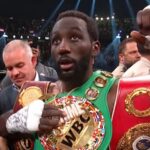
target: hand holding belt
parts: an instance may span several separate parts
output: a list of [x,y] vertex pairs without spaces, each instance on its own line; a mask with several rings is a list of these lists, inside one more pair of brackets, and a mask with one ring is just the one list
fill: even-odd
[[[44,81],[34,82],[36,81],[27,81],[29,82],[25,82],[23,86],[22,86],[18,97],[13,109],[16,113],[11,116],[10,117],[7,122],[7,127],[9,132],[18,132],[16,131],[25,132],[29,132],[38,131],[39,129],[39,124],[41,117],[45,122],[45,119],[51,119],[47,117],[51,115],[53,120],[49,123],[54,122],[55,118],[59,118],[58,121],[59,123],[60,116],[63,117],[63,112],[55,108],[52,107],[54,106],[46,106],[43,101],[47,99],[51,96],[59,91],[55,83],[48,82]],[[40,124],[40,129],[42,130],[46,130],[44,129],[42,124]],[[51,124],[48,126],[52,126]]]
[[28,105],[24,107],[9,117],[6,123],[6,127],[8,132],[11,133],[16,132],[29,133],[37,131],[51,130],[56,127],[57,127],[61,117],[64,117],[65,115],[63,112],[54,106],[53,105],[45,104],[44,103],[42,100],[35,100]]

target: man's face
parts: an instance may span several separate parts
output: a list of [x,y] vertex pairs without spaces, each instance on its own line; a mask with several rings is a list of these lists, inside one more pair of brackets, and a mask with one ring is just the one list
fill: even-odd
[[[3,59],[7,70],[7,74],[10,78],[13,83],[14,83],[19,87],[21,87],[23,83],[25,83],[27,81],[32,81],[34,79],[35,75],[35,71],[36,59],[29,57],[28,54],[26,54],[25,50],[20,47],[17,48],[17,49],[12,51],[10,52],[6,52],[4,55]],[[19,49],[19,53],[18,50],[16,50]]]
[[140,60],[141,56],[138,50],[137,43],[135,42],[129,42],[131,43],[127,43],[126,46],[125,53],[124,51],[123,57],[123,61],[126,67],[127,68],[131,67],[133,64],[139,60]]
[[92,60],[91,54],[92,48],[92,43],[89,36],[86,25],[86,23],[81,19],[76,18],[72,17],[65,17],[57,22],[54,26],[53,31],[52,29],[51,49],[52,57],[54,60],[56,64],[56,69],[60,79],[65,80],[80,79],[84,78],[88,71],[91,66]]

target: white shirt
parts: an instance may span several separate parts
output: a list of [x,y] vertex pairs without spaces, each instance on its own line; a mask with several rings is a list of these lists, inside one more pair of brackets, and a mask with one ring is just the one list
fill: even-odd
[[120,63],[115,69],[112,73],[114,76],[120,78],[124,73],[124,65]]
[[146,75],[150,75],[150,61],[144,57],[142,57],[142,58],[130,67],[122,76],[123,78],[126,77],[134,77]]
[[39,75],[37,71],[36,70],[36,75],[34,81],[39,81]]

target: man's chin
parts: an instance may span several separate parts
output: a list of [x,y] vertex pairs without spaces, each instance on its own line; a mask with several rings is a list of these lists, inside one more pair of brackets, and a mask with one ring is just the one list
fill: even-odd
[[70,71],[61,71],[61,73],[58,73],[59,78],[62,80],[68,81],[73,79],[75,76],[75,74],[73,70],[68,70]]
[[19,87],[20,87],[26,82],[20,81],[16,82],[15,81],[15,85]]

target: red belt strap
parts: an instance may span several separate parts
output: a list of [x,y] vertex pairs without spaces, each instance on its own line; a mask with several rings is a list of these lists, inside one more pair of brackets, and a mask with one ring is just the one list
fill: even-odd
[[116,150],[127,149],[125,150],[132,149],[137,146],[140,142],[139,141],[143,138],[138,138],[141,137],[148,138],[145,140],[149,140],[149,144],[150,142],[150,77],[144,78],[146,77],[141,78],[121,79],[119,84],[117,97],[116,99],[116,103],[114,107],[114,111],[112,117],[113,129],[112,138],[111,142],[110,147],[111,150]]

